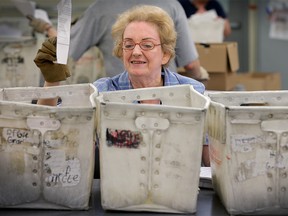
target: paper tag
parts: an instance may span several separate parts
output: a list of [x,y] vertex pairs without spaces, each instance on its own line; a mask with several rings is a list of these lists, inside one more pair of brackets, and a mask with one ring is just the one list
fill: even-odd
[[62,0],[58,3],[57,7],[58,11],[58,15],[57,36],[57,63],[62,64],[67,64],[68,54],[69,50],[70,38],[71,16],[71,11],[72,5],[71,0]]

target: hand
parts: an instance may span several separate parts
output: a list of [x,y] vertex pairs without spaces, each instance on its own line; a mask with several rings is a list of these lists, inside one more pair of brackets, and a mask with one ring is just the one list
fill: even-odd
[[46,33],[52,26],[51,24],[47,22],[42,19],[38,18],[34,18],[36,17],[29,15],[25,16],[30,20],[29,25],[37,32],[42,33]]
[[206,69],[201,66],[200,67],[200,75],[199,80],[209,80],[209,74]]
[[51,37],[44,41],[41,48],[38,51],[36,56],[34,60],[35,64],[39,67],[44,77],[45,81],[50,82],[57,82],[65,80],[69,77],[71,76],[67,65],[60,64],[56,63],[53,62],[56,61],[56,50],[57,38],[55,37]]

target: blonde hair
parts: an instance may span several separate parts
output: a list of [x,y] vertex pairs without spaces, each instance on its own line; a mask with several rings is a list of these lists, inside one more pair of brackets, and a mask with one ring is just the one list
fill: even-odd
[[121,58],[123,57],[123,52],[122,45],[124,32],[127,25],[132,22],[137,22],[142,21],[150,23],[155,25],[158,31],[160,38],[161,45],[163,52],[171,56],[168,62],[163,66],[167,67],[172,59],[174,58],[175,54],[175,50],[177,35],[176,31],[174,27],[174,23],[172,19],[167,12],[160,8],[156,6],[148,5],[138,5],[120,14],[118,18],[112,27],[112,36],[115,42],[113,53],[116,57]]

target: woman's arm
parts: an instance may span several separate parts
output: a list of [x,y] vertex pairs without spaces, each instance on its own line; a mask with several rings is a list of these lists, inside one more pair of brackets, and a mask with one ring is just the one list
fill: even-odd
[[[53,38],[49,38],[43,42],[42,46],[38,51],[34,61],[36,65],[40,70],[42,74],[45,81],[44,86],[44,87],[48,87],[59,86],[61,81],[65,80],[72,74],[70,74],[68,66],[66,65],[55,63],[56,59],[56,50],[57,38],[55,37],[51,37]],[[54,97],[56,98],[46,98],[38,99],[37,104],[43,105],[56,106],[57,105],[58,97]]]
[[226,37],[230,35],[232,31],[231,32],[231,27],[230,22],[227,18],[225,19],[224,20],[224,37]]
[[[54,98],[44,99],[39,99],[37,102],[37,104],[42,105],[55,106],[57,105],[58,97]],[[44,87],[48,87],[59,86],[60,84],[60,82],[49,82],[45,81],[44,86]]]

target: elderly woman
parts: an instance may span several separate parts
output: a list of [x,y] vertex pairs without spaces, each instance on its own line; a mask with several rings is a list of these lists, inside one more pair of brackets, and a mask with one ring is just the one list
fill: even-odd
[[[141,5],[126,11],[119,16],[112,28],[112,35],[115,41],[114,55],[122,59],[126,70],[120,74],[113,77],[102,78],[94,82],[99,92],[108,91],[125,90],[139,88],[189,84],[193,85],[194,89],[203,94],[205,89],[203,84],[193,79],[186,77],[180,75],[167,69],[170,61],[175,56],[175,47],[177,35],[175,30],[173,21],[169,15],[162,9],[155,6]],[[56,60],[55,47],[56,42],[55,38],[51,38],[44,42],[42,47],[39,51],[34,61],[41,70],[46,81],[44,86],[52,86],[59,85],[61,80],[65,79],[70,75],[66,66],[52,63]],[[38,104],[56,105],[57,99],[53,100],[40,100]],[[209,165],[208,155],[205,147],[203,153],[204,164]],[[150,101],[146,101],[146,103],[159,103],[159,101]]]
[[170,71],[167,68],[171,59],[174,58],[177,35],[175,30],[173,21],[167,13],[160,8],[153,6],[138,6],[120,15],[112,28],[112,35],[115,41],[114,55],[122,59],[126,70],[124,73],[112,78],[106,78],[99,80],[94,83],[99,91],[103,91],[120,90],[136,88],[152,87],[183,84],[192,84],[196,90],[202,93],[204,92],[204,86],[195,80],[184,77]]

